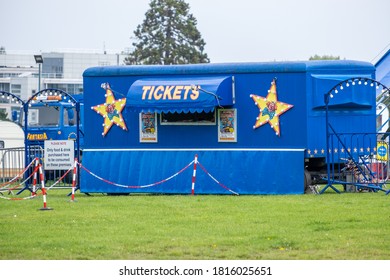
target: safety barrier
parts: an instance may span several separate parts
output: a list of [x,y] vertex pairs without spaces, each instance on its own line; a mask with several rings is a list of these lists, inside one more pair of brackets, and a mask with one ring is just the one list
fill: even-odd
[[32,198],[37,194],[33,193],[30,193],[32,194],[28,197],[20,198],[14,198],[4,197],[4,192],[6,192],[9,194],[13,194],[13,192],[26,184],[26,182],[30,180],[38,170],[38,166],[35,167],[33,172],[22,181],[19,182],[19,180],[23,179],[26,173],[33,165],[35,161],[35,158],[34,160],[30,162],[30,164],[25,167],[19,174],[17,174],[12,178],[8,181],[1,184],[0,185],[0,198],[12,200],[23,200]]
[[76,157],[73,168],[72,185],[71,200],[69,201],[74,202],[75,202],[75,194],[76,186],[77,176],[78,162]]
[[195,188],[196,176],[196,172],[198,161],[198,157],[199,156],[195,155],[193,170],[192,182],[191,189],[191,194],[194,195]]
[[[21,172],[12,178],[8,181],[0,184],[0,198],[7,200],[24,200],[31,199],[39,195],[38,192],[39,188],[42,192],[43,202],[43,207],[39,210],[53,210],[53,208],[48,207],[47,202],[47,191],[55,187],[69,172],[73,170],[73,178],[72,197],[72,201],[74,201],[74,190],[76,186],[77,162],[63,174],[57,181],[53,183],[50,187],[46,188],[45,184],[44,171],[41,163],[39,158],[34,158]],[[4,192],[9,195],[13,195],[13,191],[18,190],[24,187],[31,179],[33,183],[30,196],[24,197],[4,196]],[[37,185],[38,179],[38,172],[39,174],[39,178],[40,186]],[[29,171],[33,168],[31,172]]]
[[[39,210],[52,210],[52,208],[47,207],[47,190],[49,190],[56,186],[70,171],[73,171],[71,202],[75,202],[75,192],[77,181],[78,166],[92,176],[106,183],[117,187],[139,189],[148,188],[162,184],[174,178],[193,165],[193,169],[191,189],[191,194],[194,195],[195,193],[196,175],[197,165],[217,184],[232,194],[239,195],[239,194],[223,184],[210,174],[207,170],[198,160],[198,155],[195,155],[195,158],[183,168],[169,177],[157,182],[145,185],[125,185],[112,182],[99,176],[81,164],[76,159],[73,166],[66,171],[63,176],[53,183],[50,187],[46,188],[45,183],[43,167],[38,158],[34,158],[24,170],[9,181],[1,185],[0,186],[0,198],[12,200],[21,200],[33,198],[38,195],[37,192],[40,188],[42,192],[43,200],[43,207]],[[22,198],[16,197],[6,197],[2,194],[6,192],[10,193],[14,190],[18,189],[26,183],[29,179],[33,178],[33,187],[31,191],[31,196]],[[24,175],[31,167],[35,167],[26,179],[16,184],[16,181],[22,179]],[[39,188],[37,184],[38,173],[39,171],[39,178],[41,185]]]
[[52,208],[48,207],[47,206],[47,194],[44,181],[44,177],[42,169],[42,165],[40,164],[38,164],[39,170],[40,179],[41,183],[41,187],[43,199],[43,207],[39,209],[42,210],[53,210]]
[[[0,185],[7,182],[25,170],[25,147],[18,147],[16,148],[6,148],[0,149]],[[58,188],[72,188],[73,180],[70,170],[43,170],[46,184],[52,184]],[[34,165],[29,165],[28,169],[25,173],[28,179],[24,181],[25,185],[20,188],[19,194],[25,190],[29,190],[34,193],[40,180],[37,176],[37,172],[35,175],[31,176],[34,172]],[[27,157],[28,162],[39,160],[41,162],[43,162],[44,156],[44,149],[40,146],[34,146],[32,145],[27,147]]]
[[[17,175],[25,169],[25,147],[17,147],[13,148],[6,148],[0,149],[0,183],[6,182]],[[37,158],[43,158],[43,151],[41,147],[37,146],[29,146],[27,152],[27,158],[28,162],[34,161],[36,157]],[[31,171],[27,173],[32,173],[34,167],[31,167]],[[31,184],[34,182],[28,181],[25,183]]]
[[[22,173],[19,174],[13,178],[8,182],[2,185],[0,189],[0,193],[2,196],[4,191],[8,191],[9,194],[18,187],[26,183],[27,180],[33,177],[34,183],[33,190],[30,196],[22,198],[20,197],[8,197],[0,196],[2,198],[10,200],[24,200],[33,198],[37,196],[36,191],[37,174],[39,170],[42,194],[43,198],[43,208],[40,208],[40,210],[51,210],[53,209],[47,206],[47,195],[44,182],[44,177],[42,167],[40,163],[38,158],[33,159],[29,165],[24,169]],[[20,184],[15,184],[18,179],[22,179],[24,174],[28,171],[29,167],[33,166],[35,162],[34,170],[24,181],[19,183]],[[13,186],[9,188],[9,186]]]
[[24,147],[18,147],[14,148],[4,148],[0,149],[0,183],[2,183],[6,182],[20,173],[24,168],[24,155],[25,155],[24,151]]
[[194,195],[195,193],[196,173],[197,165],[199,165],[204,172],[215,182],[220,186],[231,193],[235,195],[239,195],[239,194],[221,183],[216,179],[202,166],[198,160],[198,156],[195,154],[195,158],[183,168],[174,174],[163,180],[153,183],[145,185],[125,185],[113,182],[103,178],[93,172],[80,163],[76,163],[80,166],[79,167],[86,171],[89,174],[97,179],[113,186],[120,187],[120,188],[141,189],[148,188],[156,186],[169,181],[177,176],[193,165],[193,169],[191,189],[191,194]]

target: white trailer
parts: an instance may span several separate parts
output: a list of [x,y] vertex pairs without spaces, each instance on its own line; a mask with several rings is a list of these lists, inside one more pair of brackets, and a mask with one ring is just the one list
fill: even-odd
[[24,147],[24,132],[22,128],[17,124],[13,122],[9,121],[0,121],[0,148],[7,148]]
[[9,121],[0,121],[0,182],[5,181],[18,175],[24,168],[24,132],[22,128],[17,124],[13,122]]

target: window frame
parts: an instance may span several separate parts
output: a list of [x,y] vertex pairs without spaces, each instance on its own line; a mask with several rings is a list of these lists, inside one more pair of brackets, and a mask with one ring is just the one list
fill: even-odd
[[[163,118],[163,114],[175,114],[173,113],[165,113],[161,112],[159,115],[160,121],[160,125],[186,125],[197,126],[201,125],[212,126],[217,124],[216,114],[216,110],[214,110],[211,112],[208,113],[213,113],[214,120],[212,121],[207,122],[197,121],[187,121],[169,122],[164,122]],[[177,114],[195,114],[199,112],[191,113],[184,113],[182,112]],[[204,113],[209,114],[203,111],[200,113]]]

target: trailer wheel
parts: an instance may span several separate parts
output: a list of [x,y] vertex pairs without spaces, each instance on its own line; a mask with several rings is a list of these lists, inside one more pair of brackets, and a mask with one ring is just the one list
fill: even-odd
[[311,190],[309,186],[312,185],[312,180],[311,175],[309,171],[305,169],[304,172],[304,193],[311,193]]

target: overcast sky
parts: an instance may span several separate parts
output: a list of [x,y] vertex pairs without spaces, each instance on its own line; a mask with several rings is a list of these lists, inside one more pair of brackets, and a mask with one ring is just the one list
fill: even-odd
[[[390,47],[390,0],[186,0],[190,5],[190,12],[197,18],[198,27],[206,44],[205,50],[212,62],[251,62],[297,60],[306,60],[315,54],[339,56],[343,59],[348,59],[375,62],[383,51]],[[111,0],[107,1],[95,0],[0,0],[0,46],[4,46],[9,54],[13,51],[29,53],[72,50],[92,50],[118,52],[130,47],[137,25],[141,24],[149,7],[150,0]]]

